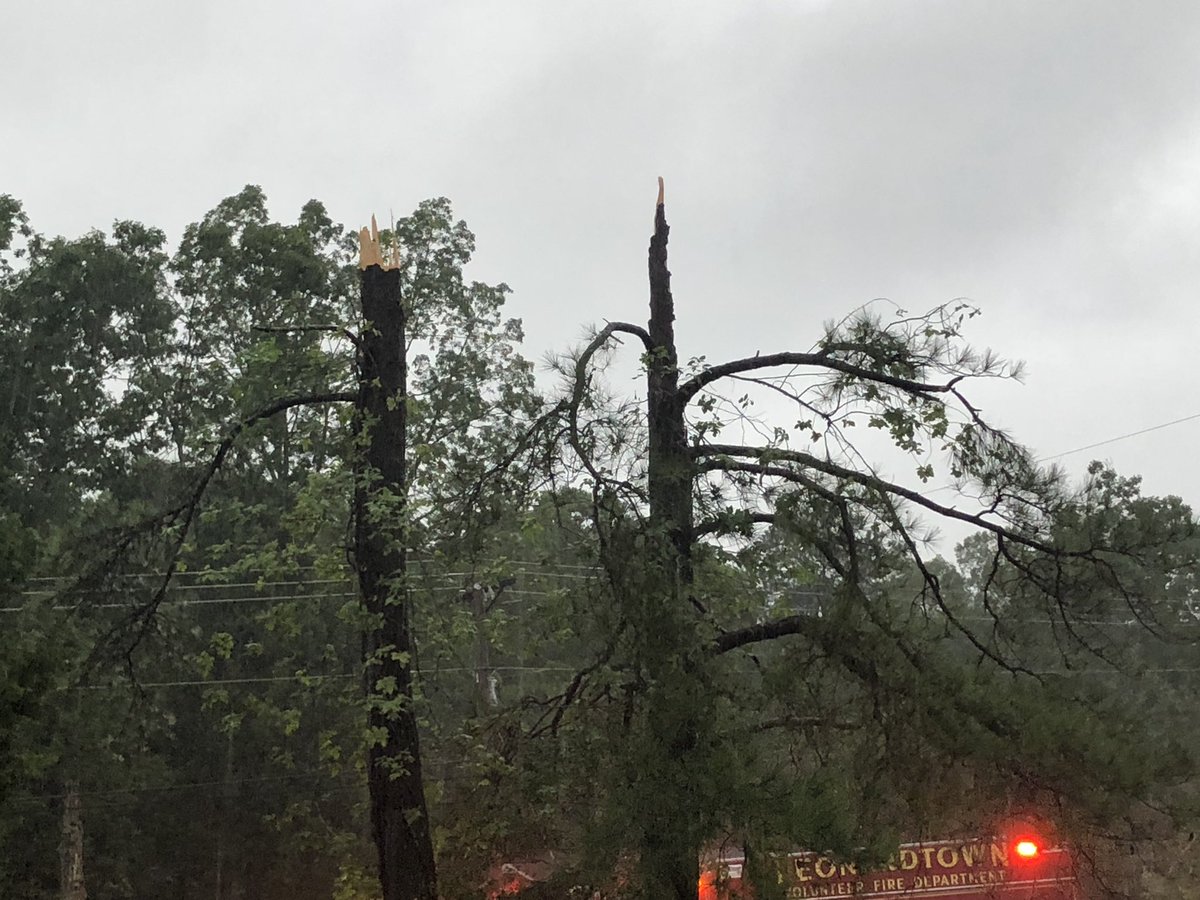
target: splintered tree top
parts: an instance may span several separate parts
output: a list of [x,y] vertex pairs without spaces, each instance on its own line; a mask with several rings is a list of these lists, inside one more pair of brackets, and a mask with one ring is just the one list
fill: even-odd
[[365,227],[361,228],[359,233],[360,251],[360,268],[364,270],[375,264],[385,271],[399,268],[400,264],[399,246],[393,235],[388,250],[386,261],[376,218],[372,215],[370,228]]

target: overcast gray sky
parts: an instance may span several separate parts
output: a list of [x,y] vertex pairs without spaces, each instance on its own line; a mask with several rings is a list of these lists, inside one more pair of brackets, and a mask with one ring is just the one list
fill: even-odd
[[[479,237],[475,277],[512,285],[511,311],[525,319],[530,357],[573,344],[588,321],[646,318],[645,253],[658,174],[666,177],[681,354],[719,359],[810,346],[822,323],[878,296],[915,311],[964,295],[984,308],[969,336],[1028,363],[1026,385],[983,388],[986,411],[1041,454],[1052,454],[1200,412],[1195,347],[1200,325],[1200,3],[1097,0],[668,2],[262,2],[258,0],[59,0],[53,3],[0,0],[0,53],[7,88],[0,114],[0,190],[22,199],[38,230],[71,235],[127,217],[158,225],[172,235],[247,182],[263,185],[277,215],[289,220],[311,196],[324,200],[336,219],[357,226],[373,212],[403,214],[424,196],[448,195]],[[1076,472],[1094,455],[1145,478],[1148,493],[1175,493],[1199,505],[1198,419],[1063,459]]]

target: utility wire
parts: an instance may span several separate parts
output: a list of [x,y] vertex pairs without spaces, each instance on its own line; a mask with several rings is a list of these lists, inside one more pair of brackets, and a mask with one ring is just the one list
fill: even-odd
[[1167,422],[1155,425],[1059,453],[1039,458],[1037,462],[1044,462],[1103,446],[1148,433],[1200,418],[1200,413],[1196,413]]
[[[81,795],[88,798],[129,795],[142,793],[165,792],[197,788],[222,787],[239,784],[265,783],[282,781],[323,779],[328,778],[339,781],[344,780],[327,772],[307,772],[276,776],[231,779],[218,781],[176,783],[176,784],[156,786],[144,786],[136,788],[114,789],[95,791],[80,791]],[[67,794],[45,794],[20,796],[9,798],[14,802],[34,802],[66,799]]]
[[[278,604],[301,601],[319,601],[333,599],[349,600],[357,596],[356,592],[334,593],[299,594],[277,596],[219,597],[215,598],[164,600],[161,605],[161,609],[192,606],[231,605],[250,603]],[[91,604],[84,602],[76,604],[60,604],[50,607],[51,611],[100,610],[117,609],[129,611],[140,608],[140,602],[114,603]],[[504,602],[514,599],[557,596],[554,592],[546,591],[506,588],[503,595]],[[443,586],[423,587],[417,586],[413,588],[414,593],[464,593],[464,588]],[[28,606],[0,607],[0,614],[23,612]],[[22,596],[32,597],[35,592],[28,592]]]
[[[1039,457],[1034,461],[1039,463],[1053,461],[1071,455],[1100,447],[1190,421],[1200,419],[1200,412],[1155,425],[1050,455]],[[937,493],[957,489],[957,485],[944,485],[929,490],[925,493]]]
[[[531,560],[506,560],[480,560],[478,569],[471,571],[455,571],[420,573],[413,573],[414,577],[453,577],[466,576],[477,577],[482,569],[501,567],[519,567],[518,571],[529,574],[544,573],[557,574],[561,577],[571,577],[570,572],[599,572],[600,566]],[[197,589],[208,587],[239,586],[257,587],[261,585],[282,584],[343,583],[351,578],[348,574],[347,579],[329,579],[309,581],[262,581],[203,584],[189,584],[189,588]],[[192,578],[232,575],[244,577],[249,573],[240,570],[222,569],[198,569],[175,573],[174,578],[180,581]],[[117,580],[158,579],[162,577],[162,572],[148,571],[135,573],[127,573],[116,576]],[[55,576],[38,576],[26,579],[26,583],[57,583],[67,579]],[[288,565],[288,571],[311,571],[317,567],[309,565]],[[436,562],[437,559],[409,559],[410,566]]]
[[[126,796],[147,793],[155,793],[202,788],[226,787],[232,785],[304,780],[309,781],[329,780],[344,787],[327,789],[329,793],[362,790],[366,788],[366,773],[355,773],[339,776],[331,772],[310,771],[274,776],[227,779],[218,781],[184,782],[168,785],[157,785],[132,788],[97,790],[80,790],[79,795],[85,799]],[[67,794],[26,795],[7,798],[14,802],[40,802],[66,799]],[[428,780],[432,782],[453,783],[467,780],[465,774],[452,772],[441,776],[430,775]],[[89,809],[108,805],[88,803]]]
[[[338,673],[325,675],[268,676],[221,679],[199,679],[140,683],[136,686],[146,689],[153,688],[199,686],[204,687],[231,684],[255,684],[349,679],[362,677],[360,673]],[[1092,668],[1043,670],[1035,673],[1041,675],[1122,675],[1133,677],[1143,674],[1178,673],[1200,673],[1200,666],[1194,667],[1152,667],[1128,671],[1120,669]],[[576,667],[564,666],[486,666],[482,667],[457,666],[453,667],[439,667],[422,671],[427,676],[448,673],[489,671],[494,672],[532,672],[541,673],[578,671]],[[78,685],[73,690],[113,690],[135,686],[128,681],[109,684]]]
[[[149,682],[116,682],[108,684],[88,684],[75,686],[72,690],[112,690],[124,688],[138,688],[142,689],[190,686],[214,686],[228,684],[249,684],[316,681],[361,678],[361,673],[334,673],[330,674],[302,674],[279,676],[259,676],[235,678],[201,679]],[[504,672],[576,672],[578,668],[567,666],[524,666],[520,665],[498,666],[473,666],[435,667],[421,671],[426,676],[450,672],[477,672],[481,671]]]
[[[299,594],[279,596],[226,597],[195,599],[166,600],[161,604],[162,608],[250,603],[281,603],[307,600],[316,601],[330,599],[349,599],[357,596],[353,592],[339,593]],[[82,602],[77,604],[59,604],[49,608],[54,611],[73,611],[78,609],[95,610],[117,609],[132,610],[140,608],[141,604],[137,602],[92,604]],[[0,607],[0,613],[16,613],[26,610],[26,606]],[[29,592],[23,596],[30,596]]]
[[328,674],[246,677],[240,678],[203,679],[151,682],[116,682],[108,684],[86,684],[74,686],[72,690],[107,690],[125,688],[135,688],[142,689],[183,686],[204,686],[228,684],[245,684],[318,681],[361,677],[358,673],[336,673]]

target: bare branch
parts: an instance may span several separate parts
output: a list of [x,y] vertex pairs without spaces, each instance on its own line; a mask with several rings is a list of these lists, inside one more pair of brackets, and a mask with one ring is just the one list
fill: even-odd
[[560,415],[569,410],[569,403],[564,400],[549,408],[534,420],[520,437],[514,442],[512,450],[494,465],[480,475],[465,496],[465,504],[470,505],[477,501],[488,481],[507,471],[514,461],[533,444],[538,435]]
[[886,506],[894,530],[901,538],[926,587],[949,624],[962,635],[984,656],[1002,668],[1012,672],[1018,672],[1035,677],[1038,681],[1042,679],[1026,667],[1010,663],[984,644],[972,631],[963,624],[946,602],[941,590],[939,579],[928,567],[917,545],[890,496],[884,495],[882,499]]
[[720,655],[750,644],[772,640],[789,635],[802,635],[817,638],[819,626],[818,621],[808,616],[795,615],[776,620],[759,623],[732,631],[723,632],[714,639],[711,650],[714,655]]
[[648,332],[638,326],[621,322],[609,322],[597,333],[576,359],[575,364],[571,398],[567,405],[569,430],[568,441],[593,479],[601,483],[618,483],[627,488],[633,487],[626,482],[617,482],[603,475],[595,466],[582,443],[578,421],[579,413],[588,381],[587,367],[592,358],[615,333],[622,332],[636,335],[642,340],[648,351],[654,348]]
[[[1091,557],[1086,551],[1068,551],[1016,532],[981,516],[937,503],[918,491],[909,489],[872,474],[849,468],[800,451],[733,445],[715,444],[692,448],[696,457],[744,457],[790,462],[838,478],[863,485],[883,494],[898,496],[945,517],[959,520],[1004,537],[1010,541],[1050,555],[1084,558]],[[788,477],[790,470],[778,466],[736,463],[730,460],[712,459],[701,468],[710,471],[741,471]]]
[[[709,519],[698,524],[693,531],[693,536],[697,538],[726,530],[726,524],[717,519]],[[771,513],[757,513],[743,513],[742,518],[751,523],[758,524],[775,524],[777,519],[776,515]]]
[[[127,659],[146,636],[175,573],[182,550],[208,486],[221,468],[242,433],[260,422],[297,407],[357,401],[357,394],[349,392],[333,392],[321,394],[309,394],[280,399],[259,409],[234,424],[218,445],[209,463],[203,470],[186,497],[177,505],[146,519],[129,529],[113,551],[93,569],[112,569],[141,534],[175,527],[176,531],[172,538],[162,576],[150,600],[128,616],[123,626],[138,626],[132,645],[126,649]],[[80,584],[90,577],[84,576]]]
[[619,332],[628,333],[637,336],[642,342],[647,352],[654,351],[654,344],[648,332],[643,328],[635,324],[620,322],[611,322],[606,324],[606,329],[610,329],[614,332]]
[[601,654],[590,664],[577,671],[562,694],[552,699],[555,707],[547,714],[550,720],[548,724],[542,724],[547,716],[543,715],[529,732],[529,738],[535,738],[546,732],[556,735],[563,719],[571,705],[578,698],[587,678],[610,661],[616,649],[619,640],[627,623],[622,620]]
[[818,367],[833,370],[916,394],[939,394],[951,392],[959,379],[955,378],[945,384],[917,381],[890,375],[850,363],[832,356],[825,351],[815,352],[784,352],[747,358],[733,361],[706,369],[684,383],[679,388],[680,395],[685,403],[707,385],[723,377],[745,372],[786,365]]

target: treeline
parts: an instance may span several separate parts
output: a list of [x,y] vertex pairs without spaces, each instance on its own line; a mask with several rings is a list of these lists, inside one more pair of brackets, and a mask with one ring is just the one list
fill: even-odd
[[[553,897],[583,885],[611,896],[695,897],[701,857],[722,840],[744,847],[763,897],[772,891],[771,852],[806,846],[855,862],[885,859],[902,839],[992,834],[1030,819],[1073,847],[1090,885],[1149,896],[1187,896],[1190,873],[1179,850],[1192,824],[1199,536],[1193,511],[1176,498],[1142,497],[1138,482],[1097,464],[1074,486],[984,420],[966,392],[972,378],[1013,375],[1014,367],[965,345],[961,331],[975,311],[960,305],[884,318],[868,307],[824,328],[814,347],[709,364],[676,348],[662,194],[651,244],[649,326],[611,322],[556,368],[560,383],[541,387],[521,350],[522,326],[503,312],[508,288],[466,278],[475,238],[443,199],[425,202],[381,238],[397,252],[406,335],[404,492],[362,505],[363,452],[377,423],[362,413],[364,321],[356,238],[311,201],[292,225],[272,221],[262,191],[248,187],[189,226],[172,253],[162,232],[130,221],[71,240],[36,233],[15,200],[0,200],[0,897],[378,898],[380,800],[368,791],[368,750],[391,739],[370,724],[415,715],[427,813],[398,810],[435,848],[437,874],[411,896],[482,897],[506,885]],[[363,641],[389,612],[364,608],[355,536],[364,521],[394,526],[408,562],[394,589],[416,642],[399,663],[416,674],[411,689],[387,682]],[[618,338],[641,359],[646,388],[626,398],[603,375]],[[923,531],[940,516],[975,527],[951,563],[932,552]],[[865,449],[912,478],[884,479]],[[956,484],[958,501],[925,487]]]

